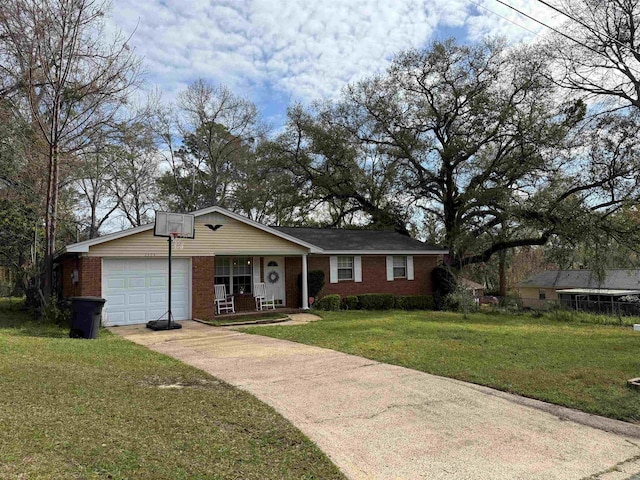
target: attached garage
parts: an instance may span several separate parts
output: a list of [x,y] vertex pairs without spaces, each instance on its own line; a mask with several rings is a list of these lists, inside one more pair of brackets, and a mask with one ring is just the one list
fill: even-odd
[[[103,325],[126,325],[143,323],[161,318],[167,311],[167,299],[168,263],[166,258],[102,258],[102,296],[107,300],[103,314]],[[175,320],[185,320],[191,318],[190,311],[191,260],[187,258],[174,258],[172,262],[172,312]]]
[[[424,295],[432,293],[430,273],[447,251],[392,232],[309,228],[269,227],[215,205],[193,213],[194,236],[172,248],[172,311],[174,320],[209,320],[217,316],[214,285],[225,285],[226,294],[233,296],[237,312],[256,310],[255,284],[263,284],[277,304],[291,308],[308,309],[308,269],[325,271],[326,283],[322,294],[355,295],[365,293],[390,293],[396,295]],[[103,310],[103,323],[110,326],[144,324],[151,320],[166,319],[167,303],[168,239],[155,234],[154,223],[68,245],[57,259],[56,277],[59,294],[65,298],[81,296],[100,296],[107,299]]]

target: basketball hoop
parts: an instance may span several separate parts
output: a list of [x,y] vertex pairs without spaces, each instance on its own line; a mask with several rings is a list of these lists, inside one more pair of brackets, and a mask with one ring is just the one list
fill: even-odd
[[157,320],[152,320],[147,323],[147,327],[154,330],[166,330],[182,328],[181,325],[173,320],[172,307],[172,250],[183,250],[184,246],[184,241],[186,238],[193,239],[195,235],[195,218],[193,214],[187,214],[155,211],[156,215],[154,227],[154,236],[168,238],[168,258],[167,281],[167,305],[166,320],[162,320],[163,315]]
[[184,243],[185,238],[181,236],[180,232],[172,232],[170,233],[172,240],[172,248],[175,250],[183,250],[185,241]]

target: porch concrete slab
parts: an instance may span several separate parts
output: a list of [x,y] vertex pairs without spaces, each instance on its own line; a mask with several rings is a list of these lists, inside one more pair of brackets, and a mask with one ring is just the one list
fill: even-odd
[[581,412],[571,421],[573,411],[554,406],[542,410],[530,401],[518,401],[519,397],[487,388],[320,348],[208,326],[194,322],[184,322],[181,330],[154,332],[141,326],[112,328],[114,332],[159,352],[170,355],[249,392],[273,407],[314,441],[350,479],[594,479],[633,478],[640,473],[640,427],[595,416],[597,428],[581,423]]

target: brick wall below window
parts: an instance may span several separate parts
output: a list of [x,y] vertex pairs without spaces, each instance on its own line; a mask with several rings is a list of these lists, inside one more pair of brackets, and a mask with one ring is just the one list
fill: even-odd
[[395,295],[424,295],[433,293],[431,272],[441,260],[441,256],[431,255],[413,255],[414,267],[414,280],[398,279],[387,281],[386,266],[386,256],[362,255],[362,282],[356,282],[352,280],[335,283],[330,283],[330,277],[329,256],[309,256],[308,270],[322,270],[325,274],[325,286],[318,296],[320,297],[331,294],[338,294],[342,296],[370,293],[391,293]]

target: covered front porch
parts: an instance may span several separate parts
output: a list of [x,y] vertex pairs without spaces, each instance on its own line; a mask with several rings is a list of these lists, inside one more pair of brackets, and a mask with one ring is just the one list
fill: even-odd
[[[224,286],[224,290],[232,307],[220,308],[219,302],[215,302],[215,317],[254,313],[260,310],[260,303],[255,297],[265,293],[257,290],[265,289],[268,300],[273,299],[277,310],[285,309],[302,310],[308,309],[307,265],[307,254],[293,256],[281,255],[216,255],[214,261],[213,285],[217,287],[210,290],[220,292],[220,286]],[[269,305],[269,309],[273,309],[273,305]],[[263,305],[264,310],[268,309]]]

